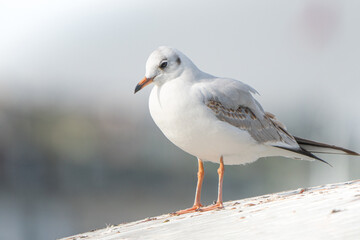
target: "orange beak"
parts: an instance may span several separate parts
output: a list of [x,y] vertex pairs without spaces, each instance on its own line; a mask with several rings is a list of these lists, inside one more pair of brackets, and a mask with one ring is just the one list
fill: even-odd
[[135,89],[134,94],[139,91],[143,88],[149,84],[153,82],[153,78],[148,78],[144,77],[137,85]]

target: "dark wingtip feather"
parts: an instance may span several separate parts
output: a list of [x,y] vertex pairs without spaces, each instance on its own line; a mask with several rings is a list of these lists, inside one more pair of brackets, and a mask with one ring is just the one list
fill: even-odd
[[301,148],[299,149],[293,149],[282,147],[276,146],[279,148],[293,152],[298,153],[298,154],[313,158],[314,159],[322,162],[330,166],[330,167],[334,167],[331,164],[324,160],[305,150]]
[[338,150],[343,152],[345,153],[337,153],[340,154],[344,154],[356,156],[360,156],[360,154],[354,151],[344,148],[333,145],[331,145],[314,141],[301,138],[293,136],[299,145],[305,145],[304,148],[306,145],[311,146],[323,148],[333,149]]

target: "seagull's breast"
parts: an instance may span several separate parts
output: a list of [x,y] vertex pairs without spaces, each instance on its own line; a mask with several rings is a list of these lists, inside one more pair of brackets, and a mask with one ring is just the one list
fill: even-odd
[[[201,159],[215,162],[219,162],[220,156],[224,156],[225,164],[239,164],[254,161],[259,157],[255,151],[249,151],[249,148],[259,148],[259,145],[251,137],[248,133],[229,124],[218,120],[211,110],[205,105],[204,100],[201,95],[197,93],[190,83],[186,83],[180,79],[176,79],[166,83],[161,86],[154,86],[151,92],[149,100],[149,107],[152,118],[160,129],[168,139],[181,149]],[[226,156],[237,156],[235,162],[226,162]]]

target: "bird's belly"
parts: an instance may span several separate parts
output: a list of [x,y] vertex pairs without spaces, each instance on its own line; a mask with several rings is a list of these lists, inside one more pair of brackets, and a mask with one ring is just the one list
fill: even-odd
[[[225,164],[242,164],[254,161],[261,156],[260,152],[262,151],[261,146],[255,142],[247,132],[239,129],[225,122],[218,120],[213,114],[211,110],[206,107],[202,101],[191,101],[184,98],[172,96],[168,98],[164,96],[159,97],[157,92],[154,88],[150,96],[149,106],[151,115],[157,125],[168,139],[181,149],[205,161],[219,162],[220,157],[223,156]],[[177,98],[177,101],[172,100]]]

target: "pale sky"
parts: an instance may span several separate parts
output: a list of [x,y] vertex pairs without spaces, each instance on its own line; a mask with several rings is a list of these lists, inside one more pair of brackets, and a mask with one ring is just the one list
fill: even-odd
[[327,113],[334,125],[351,121],[355,123],[360,121],[360,114],[358,109],[360,82],[360,50],[358,46],[360,41],[360,1],[276,0],[270,2],[266,0],[223,1],[219,2],[197,1],[103,1],[39,1],[33,1],[1,1],[0,6],[0,88],[1,100],[12,104],[51,103],[66,104],[111,105],[132,109],[132,114],[147,114],[147,99],[151,87],[134,96],[132,91],[145,72],[145,63],[149,54],[159,45],[169,45],[177,48],[189,56],[199,68],[214,75],[234,78],[250,84],[262,95],[258,98],[266,109],[286,117],[289,108],[301,106],[321,116]]

